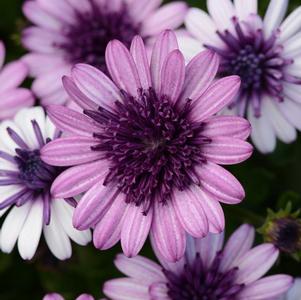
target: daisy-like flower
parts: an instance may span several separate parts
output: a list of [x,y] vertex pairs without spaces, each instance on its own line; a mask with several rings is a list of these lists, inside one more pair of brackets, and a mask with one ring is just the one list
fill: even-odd
[[207,0],[209,15],[200,9],[192,8],[187,15],[185,23],[188,30],[192,37],[181,34],[180,42],[187,57],[204,46],[217,52],[221,58],[221,63],[219,73],[222,76],[235,74],[240,76],[242,81],[240,93],[229,107],[227,113],[247,116],[252,125],[252,140],[260,152],[267,153],[272,152],[275,148],[277,138],[286,143],[290,143],[295,140],[297,136],[296,129],[301,130],[301,52],[300,48],[301,38],[301,7],[294,11],[283,21],[289,0],[271,0],[264,18],[259,17],[257,10],[257,0],[234,0],[234,4],[229,0]]
[[[48,294],[44,296],[43,300],[64,300],[64,297],[57,293],[50,293],[52,294]],[[76,300],[94,300],[94,297],[88,294],[82,294],[75,299]],[[104,299],[99,299],[102,300],[106,300]]]
[[70,238],[80,245],[85,245],[91,240],[90,231],[79,231],[73,228],[72,221],[73,207],[62,199],[54,199],[50,192],[50,187],[56,176],[60,174],[61,168],[50,166],[40,160],[40,148],[53,139],[58,138],[58,132],[40,107],[24,109],[17,113],[13,121],[5,121],[0,124],[0,216],[2,216],[9,210],[3,223],[0,234],[0,247],[3,252],[11,253],[17,241],[19,252],[23,259],[32,259],[37,249],[42,231],[49,248],[58,259],[65,259],[70,257],[72,253]]
[[260,278],[270,269],[277,259],[279,252],[272,244],[264,244],[251,248],[254,240],[254,228],[248,225],[243,225],[236,230],[222,250],[224,234],[211,234],[203,239],[193,239],[189,235],[185,257],[176,263],[170,263],[162,258],[160,252],[154,247],[155,252],[162,266],[146,258],[139,256],[130,259],[122,255],[118,255],[115,261],[116,267],[128,277],[126,278],[113,279],[105,283],[104,292],[107,297],[116,300],[130,299],[135,300],[203,300],[207,299],[222,300],[261,300],[274,299],[285,292],[291,287],[293,280],[289,275],[276,275]]
[[301,278],[296,278],[293,285],[287,293],[287,294],[279,298],[279,300],[300,300],[301,298]]
[[0,121],[6,119],[13,117],[21,108],[26,107],[31,107],[34,103],[34,99],[32,94],[30,90],[24,88],[18,87],[24,80],[28,74],[28,69],[25,63],[21,61],[15,61],[11,62],[4,66],[5,54],[5,48],[4,44],[0,39]]
[[135,256],[143,245],[150,230],[163,255],[170,260],[177,260],[185,253],[185,231],[196,237],[206,236],[208,232],[221,232],[224,227],[224,215],[219,202],[234,204],[244,199],[244,190],[236,178],[218,164],[236,164],[248,158],[252,152],[252,146],[244,141],[250,133],[250,125],[246,120],[238,117],[214,116],[218,111],[232,101],[239,88],[240,82],[238,76],[231,76],[213,82],[218,66],[218,56],[210,51],[206,51],[196,56],[185,69],[184,56],[179,52],[175,34],[171,31],[165,31],[158,38],[154,46],[150,66],[142,39],[138,36],[133,39],[130,52],[122,43],[116,40],[109,43],[106,52],[106,61],[112,80],[99,70],[89,65],[79,64],[72,69],[72,76],[63,79],[67,94],[83,108],[83,114],[61,106],[49,107],[49,115],[58,128],[74,136],[59,139],[48,144],[41,151],[43,160],[51,165],[64,166],[74,166],[61,174],[53,184],[52,191],[58,197],[70,197],[86,191],[75,212],[73,225],[80,230],[94,226],[94,245],[100,249],[106,249],[114,245],[120,238],[125,255]]
[[46,105],[56,103],[64,103],[68,98],[61,83],[61,76],[69,74],[72,66],[77,63],[88,63],[106,72],[105,55],[105,49],[110,40],[117,39],[129,46],[134,36],[138,34],[142,36],[145,42],[152,44],[152,37],[158,34],[165,29],[175,29],[183,23],[187,8],[185,2],[177,1],[160,7],[162,0],[47,0],[31,0],[24,3],[23,11],[27,18],[36,25],[24,30],[22,40],[25,47],[31,51],[24,59],[30,69],[31,75],[36,78],[33,84],[32,88],[36,95],[42,99],[42,104]]

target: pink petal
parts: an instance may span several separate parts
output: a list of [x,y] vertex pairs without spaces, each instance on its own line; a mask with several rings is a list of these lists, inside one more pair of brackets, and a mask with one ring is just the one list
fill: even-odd
[[78,88],[83,94],[94,102],[98,105],[107,109],[111,108],[113,103],[118,100],[121,100],[119,89],[116,86],[105,74],[96,68],[92,66],[85,64],[76,64],[72,70],[72,77],[75,83]]
[[[246,286],[239,295],[238,298],[240,300],[248,299],[249,300],[259,300],[274,299],[275,296],[277,299],[291,287],[293,283],[293,278],[290,276],[280,274],[282,275],[275,275],[266,277],[252,283]],[[291,297],[286,298],[289,300]]]
[[169,53],[178,48],[177,40],[175,35],[174,32],[170,31],[171,30],[166,30],[160,34],[155,43],[153,48],[151,60],[151,73],[152,83],[153,87],[158,94],[160,89],[161,83],[161,73],[162,67],[165,61],[165,60]]
[[195,169],[201,181],[201,186],[211,194],[215,196],[218,201],[225,203],[231,204],[235,204],[241,202],[245,196],[245,193],[243,188],[236,178],[229,172],[223,168],[208,161]]
[[130,14],[131,14],[133,18],[139,22],[145,20],[146,16],[147,17],[154,11],[159,7],[162,2],[162,0],[132,0],[130,4]]
[[166,4],[157,10],[147,18],[146,18],[142,24],[142,35],[151,36],[156,35],[167,29],[175,29],[183,24],[185,16],[187,12],[187,5],[182,1],[175,1],[172,3]]
[[48,115],[57,128],[65,132],[77,135],[83,136],[92,137],[93,133],[97,133],[101,130],[99,125],[90,118],[83,114],[75,111],[66,107],[61,106],[57,105],[51,105],[47,107],[47,111]]
[[184,58],[182,54],[179,50],[174,50],[167,56],[165,61],[162,67],[161,76],[161,80],[160,97],[167,96],[172,103],[176,103],[177,100],[181,92],[184,83],[185,73],[185,63]]
[[106,51],[106,62],[111,76],[120,89],[124,90],[131,95],[135,97],[138,93],[138,91],[141,87],[141,84],[139,78],[138,72],[133,58],[126,47],[120,42],[116,40],[112,40],[108,45]]
[[183,227],[187,233],[194,237],[202,238],[206,236],[209,232],[209,228],[208,221],[201,204],[201,200],[197,191],[198,190],[193,187],[182,192],[178,191],[174,192],[174,200],[173,202],[176,214]]
[[0,93],[17,87],[23,82],[26,77],[28,73],[28,69],[26,65],[21,61],[16,61],[8,64],[4,66],[0,73],[0,83],[1,81],[0,89]]
[[129,278],[122,278],[120,279],[116,279],[108,281],[104,284],[103,291],[106,296],[111,298],[111,299],[134,300],[145,300],[149,299],[148,292],[148,287],[133,279]]
[[121,232],[121,244],[124,254],[129,257],[133,257],[137,255],[140,251],[144,244],[149,233],[153,217],[153,211],[152,207],[147,213],[147,215],[144,215],[141,207],[137,207],[136,205],[129,205],[124,217],[124,220]]
[[204,121],[204,128],[202,132],[203,135],[209,137],[209,138],[216,137],[220,136],[231,137],[238,139],[242,139],[244,140],[250,136],[251,130],[251,126],[249,122],[245,119],[240,117],[234,116],[214,116]]
[[73,197],[82,193],[90,189],[94,185],[99,182],[103,181],[104,177],[108,170],[108,166],[105,160],[101,160],[69,168],[63,172],[57,177],[53,183],[51,188],[51,192],[55,198],[66,198]]
[[168,203],[165,205],[156,201],[155,206],[154,214],[154,218],[152,226],[151,231],[153,238],[153,242],[156,246],[156,248],[159,252],[166,260],[171,262],[175,262],[182,258],[184,254],[185,250],[186,243],[185,232],[182,226],[177,217],[172,204]]
[[30,90],[23,88],[16,88],[18,89],[9,90],[4,92],[0,94],[1,99],[0,104],[0,120],[10,118],[14,116],[21,108],[28,107],[32,106],[34,103],[34,98]]
[[80,230],[84,230],[99,222],[104,215],[110,208],[115,200],[118,194],[116,189],[107,187],[102,184],[102,181],[98,182],[83,196],[75,210],[73,218],[73,223],[74,227]]
[[217,164],[222,164],[226,165],[235,164],[242,162],[249,158],[252,154],[253,148],[250,144],[244,141],[237,139],[226,137],[214,137],[211,142],[202,146],[201,150],[202,156],[211,161]]
[[223,259],[221,263],[221,271],[226,271],[235,266],[237,261],[248,251],[250,250],[254,241],[255,236],[255,232],[254,227],[247,224],[244,224],[237,229],[231,236],[228,240],[224,248],[223,253]]
[[121,254],[119,254],[114,262],[116,266],[121,272],[127,276],[135,279],[145,284],[151,284],[157,281],[166,281],[165,276],[162,271],[162,267],[157,264],[149,259],[143,257],[138,255],[137,257],[129,258]]
[[205,214],[208,220],[209,226],[209,232],[214,233],[220,233],[224,230],[225,224],[225,219],[224,215],[223,210],[219,202],[200,188],[196,186],[192,187],[197,190],[196,194],[199,194],[199,198]]
[[136,36],[132,41],[130,51],[136,65],[141,84],[141,85],[143,89],[147,89],[151,87],[152,85],[151,83],[150,66],[147,55],[143,40],[140,36]]
[[83,294],[81,295],[74,300],[94,300],[94,297],[90,296],[92,295],[87,294]]
[[104,155],[100,152],[91,150],[91,147],[96,146],[100,141],[91,137],[82,137],[76,136],[72,137],[60,138],[55,140],[45,145],[41,150],[41,156],[42,160],[49,164],[59,166],[68,166],[77,165],[93,161],[99,159]]
[[198,99],[211,84],[216,75],[218,69],[219,63],[219,59],[218,55],[211,51],[207,50],[201,52],[190,61],[186,68],[185,81],[183,91],[181,95],[181,103],[185,102],[188,98],[194,100]]
[[273,266],[277,259],[279,255],[279,251],[271,244],[262,244],[245,253],[237,262],[237,266],[239,266],[239,269],[237,273],[237,277],[236,281],[239,285],[241,283],[248,284],[253,282],[261,277]]
[[120,238],[123,221],[123,217],[127,209],[128,205],[125,201],[124,195],[120,193],[113,202],[112,205],[99,222],[94,230],[93,239],[95,247],[99,249],[105,250],[111,247],[118,242]]
[[149,289],[149,293],[151,297],[152,300],[170,300],[170,298],[168,295],[168,288],[166,283],[158,282],[152,284]]
[[62,77],[63,85],[67,93],[74,102],[84,109],[88,109],[97,110],[98,106],[98,105],[81,92],[75,84],[72,78],[67,76]]
[[196,122],[200,122],[204,120],[218,112],[226,106],[231,103],[238,91],[240,87],[240,78],[234,75],[233,76],[229,76],[218,80],[209,87],[201,97],[193,102],[193,107],[191,111],[191,116]]

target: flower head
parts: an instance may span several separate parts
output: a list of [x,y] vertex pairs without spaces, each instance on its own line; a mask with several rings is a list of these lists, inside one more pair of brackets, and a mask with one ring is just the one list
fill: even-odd
[[21,108],[26,107],[31,107],[34,103],[34,99],[32,94],[30,90],[23,88],[19,87],[26,77],[28,73],[27,66],[23,62],[19,61],[15,61],[11,62],[4,66],[3,66],[5,58],[5,47],[2,41],[0,41],[0,121],[13,117]]
[[94,244],[101,249],[107,249],[121,239],[123,250],[129,256],[134,256],[139,252],[150,230],[165,257],[171,260],[177,260],[183,255],[185,248],[185,231],[197,237],[203,237],[209,232],[221,232],[224,227],[224,215],[219,202],[232,204],[240,202],[244,197],[244,190],[236,178],[218,164],[236,164],[246,159],[252,154],[252,147],[245,141],[250,131],[250,124],[240,117],[214,116],[217,112],[231,101],[239,88],[240,82],[238,76],[231,76],[213,82],[218,66],[218,57],[210,51],[199,53],[186,68],[183,56],[179,50],[174,33],[166,30],[159,37],[154,46],[150,66],[148,61],[144,45],[140,37],[135,37],[131,45],[131,52],[121,43],[115,40],[109,43],[106,53],[107,66],[113,81],[100,71],[89,65],[79,64],[73,68],[71,77],[64,77],[64,85],[69,96],[83,108],[82,114],[60,106],[51,106],[48,111],[52,119],[59,128],[73,135],[47,144],[42,150],[42,159],[49,164],[60,166],[74,166],[61,174],[52,186],[52,192],[59,197],[69,197],[87,191],[75,211],[74,226],[82,230],[94,226]]
[[0,216],[2,216],[9,210],[1,228],[0,243],[2,251],[10,253],[18,239],[18,249],[23,259],[31,259],[34,255],[38,246],[42,230],[47,244],[53,254],[60,259],[65,259],[71,257],[71,244],[69,238],[80,244],[85,245],[90,241],[90,231],[80,232],[72,227],[72,216],[74,208],[62,199],[55,199],[50,192],[50,188],[55,178],[62,172],[61,168],[51,166],[42,161],[40,157],[40,149],[48,142],[58,137],[58,132],[40,107],[36,107],[19,111],[13,121],[5,121],[1,123],[0,128],[1,139],[0,144]]
[[100,1],[96,0],[83,0],[79,1],[61,0],[50,1],[46,0],[30,0],[25,3],[23,9],[24,13],[35,25],[24,30],[22,40],[25,47],[32,52],[25,56],[24,60],[28,65],[32,74],[36,79],[33,84],[32,88],[36,95],[40,97],[44,105],[66,102],[67,97],[61,83],[61,77],[70,73],[71,67],[77,63],[88,63],[106,72],[105,49],[110,40],[117,39],[129,46],[134,36],[138,34],[142,36],[145,42],[151,43],[152,37],[158,34],[164,29],[174,29],[182,24],[187,8],[184,2],[177,1],[165,5],[160,8],[161,0],[115,0],[111,1],[107,0]]
[[194,239],[189,236],[185,257],[176,263],[170,263],[165,260],[154,246],[154,250],[162,266],[144,257],[139,256],[129,259],[122,255],[117,256],[114,265],[129,278],[112,279],[104,284],[104,292],[106,296],[115,300],[121,300],[126,295],[129,299],[192,300],[202,300],[206,299],[225,300],[259,300],[274,299],[284,293],[291,287],[293,280],[289,275],[276,275],[260,278],[270,269],[277,259],[279,252],[272,244],[264,244],[251,248],[254,240],[254,229],[248,225],[243,225],[233,233],[223,249],[223,234],[211,234],[203,239]]
[[259,17],[257,10],[257,0],[238,0],[233,3],[229,0],[207,0],[209,15],[201,10],[192,8],[186,16],[186,26],[193,39],[186,35],[179,39],[183,46],[183,50],[189,58],[192,49],[199,51],[200,45],[213,50],[220,54],[221,62],[219,72],[220,76],[231,75],[235,74],[241,77],[242,82],[239,94],[229,106],[225,113],[247,116],[252,125],[252,139],[257,148],[264,153],[271,152],[276,148],[276,137],[287,144],[295,140],[297,136],[295,128],[301,130],[300,118],[301,114],[300,96],[301,88],[301,76],[300,67],[301,63],[299,43],[301,39],[300,32],[301,27],[297,21],[301,16],[301,6],[283,21],[287,7],[288,1],[271,0],[264,18]]

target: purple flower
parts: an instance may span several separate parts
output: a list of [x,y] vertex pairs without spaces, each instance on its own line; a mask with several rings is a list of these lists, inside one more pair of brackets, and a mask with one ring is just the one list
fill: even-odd
[[[57,293],[50,293],[52,294],[48,294],[44,296],[43,300],[64,300],[64,297]],[[88,294],[83,294],[79,296],[74,300],[94,300],[94,297]],[[106,300],[104,299],[99,299],[102,300]]]
[[301,298],[301,278],[296,278],[294,281],[294,283],[290,290],[287,293],[287,294],[279,298],[278,300],[300,300]]
[[23,259],[32,259],[37,249],[41,235],[43,231],[46,242],[52,253],[59,259],[65,259],[70,257],[72,253],[70,238],[80,245],[85,245],[91,240],[90,231],[81,232],[72,227],[72,217],[74,208],[62,199],[55,199],[50,192],[51,184],[62,169],[48,165],[40,160],[40,148],[53,139],[58,138],[58,132],[40,106],[21,110],[16,115],[13,121],[5,121],[1,123],[0,128],[0,217],[8,211],[1,228],[0,241],[0,247],[3,252],[11,253],[17,241],[19,252]]
[[240,76],[242,81],[240,92],[224,113],[229,114],[235,114],[248,117],[252,125],[252,132],[251,137],[258,150],[264,153],[272,152],[275,148],[277,138],[286,143],[291,143],[296,139],[297,135],[296,129],[301,130],[301,52],[300,48],[301,38],[301,7],[294,11],[283,21],[289,0],[271,0],[264,18],[259,17],[257,10],[257,0],[234,0],[234,6],[231,0],[207,0],[209,15],[200,9],[192,8],[187,15],[185,23],[190,35],[182,34],[179,42],[188,58],[194,53],[204,46],[217,52],[221,58],[221,63],[219,73],[222,76],[235,74]]
[[123,42],[126,46],[130,46],[131,41],[135,35],[140,34],[147,44],[152,44],[153,37],[165,29],[175,29],[183,23],[187,8],[185,2],[177,1],[160,7],[162,0],[55,0],[31,0],[24,3],[23,11],[27,18],[36,25],[24,30],[22,38],[23,45],[32,52],[23,58],[30,68],[31,75],[36,78],[33,84],[32,89],[41,100],[43,105],[64,103],[68,98],[61,84],[61,77],[70,73],[71,67],[77,63],[88,63],[106,72],[105,55],[105,49],[110,40],[117,39]]
[[28,73],[27,66],[23,62],[19,61],[15,61],[11,62],[4,66],[3,66],[5,58],[5,47],[2,41],[0,39],[0,121],[6,119],[13,117],[21,108],[26,107],[32,106],[34,103],[34,99],[32,93],[27,89],[18,87],[26,77]]
[[260,278],[270,269],[277,259],[279,252],[272,244],[264,244],[251,248],[254,240],[254,228],[248,225],[241,225],[231,236],[222,250],[224,234],[211,234],[203,239],[194,239],[189,236],[185,255],[182,260],[171,264],[161,257],[160,251],[155,246],[154,250],[162,266],[146,258],[139,256],[131,259],[119,254],[115,261],[116,267],[128,277],[126,278],[113,279],[104,284],[104,294],[114,300],[132,299],[147,300],[193,300],[205,299],[226,300],[261,300],[274,299],[288,290],[294,281],[289,275],[276,275]]
[[196,237],[205,237],[209,232],[221,232],[224,227],[224,217],[220,202],[231,204],[239,203],[244,197],[244,190],[236,178],[218,164],[236,164],[248,158],[252,152],[252,146],[244,141],[250,133],[250,124],[240,117],[216,116],[217,112],[232,101],[239,88],[240,80],[236,75],[214,81],[219,62],[216,54],[206,51],[197,55],[186,68],[183,56],[178,49],[176,37],[172,31],[165,31],[158,38],[153,48],[150,66],[143,42],[138,36],[133,39],[130,52],[122,43],[116,40],[109,43],[106,52],[106,63],[113,81],[96,68],[83,64],[76,65],[72,70],[72,75],[63,79],[67,93],[83,110],[83,114],[61,106],[49,106],[49,115],[58,127],[73,136],[58,139],[42,148],[42,159],[49,164],[60,166],[74,166],[61,174],[53,183],[52,192],[58,197],[70,197],[87,191],[76,208],[73,223],[76,228],[83,230],[94,226],[94,245],[100,249],[109,249],[121,239],[123,251],[128,256],[135,256],[142,247],[150,231],[163,256],[170,260],[178,260],[183,256],[186,242],[185,231]]

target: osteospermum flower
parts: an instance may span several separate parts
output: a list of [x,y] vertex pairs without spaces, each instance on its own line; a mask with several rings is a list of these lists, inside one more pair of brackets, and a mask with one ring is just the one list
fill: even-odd
[[293,285],[287,293],[283,296],[276,300],[297,300],[301,299],[301,278],[296,278]]
[[28,68],[23,62],[19,61],[15,61],[11,62],[4,66],[3,66],[5,58],[5,47],[2,41],[0,39],[0,120],[11,118],[15,115],[17,111],[24,107],[28,107],[33,105],[34,101],[33,95],[30,90],[23,88],[19,87],[26,77],[28,73]]
[[83,114],[61,106],[51,106],[48,113],[57,126],[73,136],[59,139],[46,145],[42,150],[42,159],[49,164],[60,166],[74,166],[60,175],[52,186],[52,192],[59,197],[70,197],[86,191],[75,212],[73,225],[80,230],[94,226],[94,243],[97,248],[108,249],[120,239],[124,252],[129,256],[134,256],[139,252],[150,230],[163,255],[169,260],[177,260],[183,255],[185,248],[185,231],[194,236],[203,237],[209,232],[220,232],[224,227],[224,215],[219,202],[234,204],[244,199],[244,190],[236,178],[218,164],[234,164],[249,158],[253,148],[245,141],[250,131],[249,122],[239,117],[214,116],[216,112],[232,101],[241,83],[237,76],[231,76],[213,82],[218,66],[218,57],[209,50],[196,56],[185,69],[184,57],[178,49],[176,37],[172,31],[164,31],[154,44],[150,66],[141,37],[136,36],[133,40],[130,53],[123,44],[116,40],[109,43],[106,52],[106,61],[112,80],[91,65],[79,64],[73,68],[71,77],[64,77],[64,85],[71,98],[83,108]]
[[55,178],[62,170],[56,167],[50,166],[40,160],[40,148],[53,139],[58,137],[58,132],[40,107],[24,109],[17,113],[13,121],[5,121],[0,124],[0,216],[2,216],[9,210],[1,227],[0,240],[0,247],[3,252],[10,253],[17,241],[19,252],[23,259],[31,259],[35,253],[43,230],[46,242],[52,253],[59,259],[65,259],[71,256],[71,247],[70,238],[80,245],[86,245],[91,239],[89,231],[80,232],[73,228],[72,221],[73,208],[62,199],[54,199],[50,192],[50,187]]
[[272,266],[277,259],[279,252],[272,244],[264,244],[251,248],[254,240],[254,228],[248,225],[243,225],[233,233],[222,250],[223,234],[211,234],[203,239],[194,239],[189,236],[185,257],[177,263],[170,263],[165,261],[155,246],[154,250],[162,266],[146,258],[140,256],[130,259],[122,255],[118,255],[115,261],[117,268],[129,278],[112,279],[104,284],[104,294],[114,300],[130,299],[145,300],[151,299],[162,300],[202,300],[206,299],[223,300],[261,300],[274,299],[288,290],[292,284],[293,279],[287,275],[275,275],[261,278]]
[[32,88],[36,95],[41,98],[44,105],[66,102],[67,96],[61,84],[61,77],[70,73],[71,67],[77,63],[87,63],[106,71],[105,56],[105,49],[110,40],[117,39],[129,46],[134,36],[138,34],[142,36],[145,42],[151,43],[152,37],[158,34],[165,29],[175,29],[183,23],[187,7],[184,2],[177,1],[160,7],[162,0],[79,0],[31,0],[24,3],[23,12],[35,25],[24,30],[22,40],[25,47],[32,52],[23,58],[30,68],[31,73],[36,79],[33,84]]
[[300,46],[301,38],[300,31],[301,7],[294,11],[282,22],[287,8],[288,0],[272,0],[263,19],[257,13],[257,0],[234,0],[234,6],[231,0],[207,0],[209,15],[200,9],[192,8],[186,16],[186,27],[193,38],[185,35],[180,38],[180,42],[187,57],[204,46],[217,52],[221,58],[220,75],[239,75],[242,81],[240,93],[229,107],[227,113],[247,116],[252,125],[252,139],[257,148],[264,153],[272,152],[275,148],[277,138],[286,143],[290,143],[296,139],[296,129],[301,130],[301,103],[300,99],[301,87],[301,53]]

